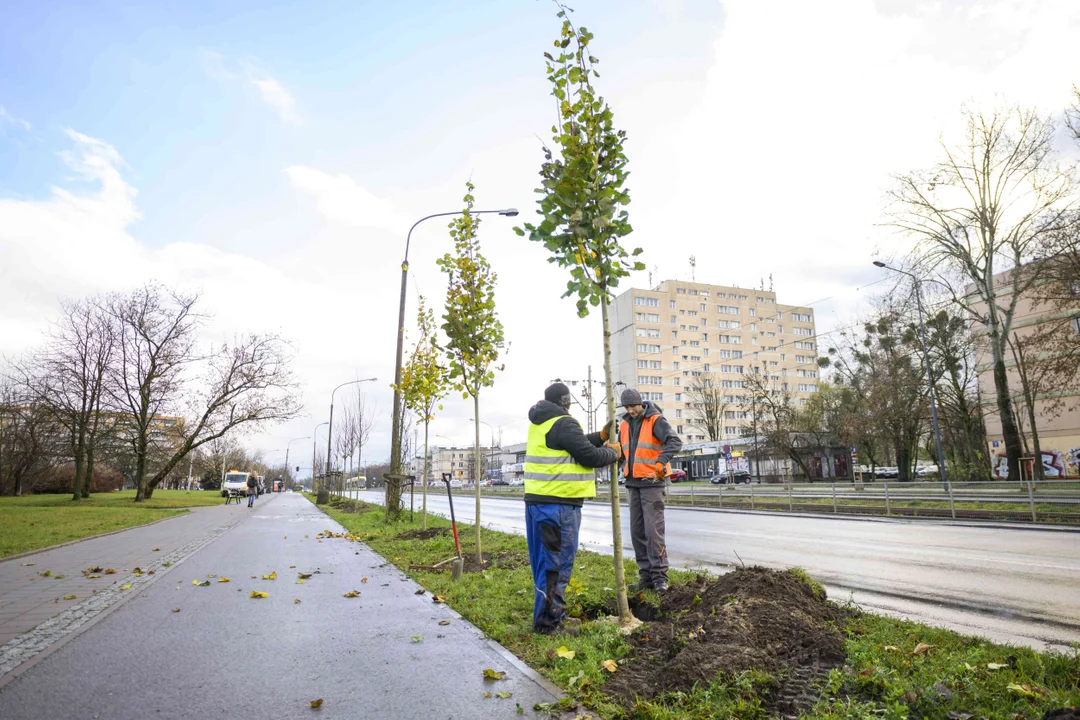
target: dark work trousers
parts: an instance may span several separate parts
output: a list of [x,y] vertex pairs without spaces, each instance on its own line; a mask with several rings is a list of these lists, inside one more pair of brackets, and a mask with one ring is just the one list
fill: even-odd
[[538,632],[550,632],[558,628],[566,614],[565,590],[570,580],[577,548],[581,516],[581,507],[551,503],[531,504],[526,504],[526,520],[527,540],[534,583],[534,629]]
[[630,513],[631,537],[639,572],[639,583],[649,586],[654,586],[660,582],[667,583],[668,563],[665,535],[665,507],[666,487],[661,482],[655,487],[641,488],[627,487]]

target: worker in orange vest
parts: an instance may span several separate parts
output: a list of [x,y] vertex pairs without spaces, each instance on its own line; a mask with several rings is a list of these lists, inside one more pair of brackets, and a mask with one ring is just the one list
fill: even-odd
[[637,590],[648,589],[664,592],[668,586],[668,556],[666,550],[664,509],[671,458],[682,448],[682,441],[673,431],[659,407],[650,401],[645,401],[635,389],[625,389],[619,399],[626,412],[619,423],[619,440],[622,452],[623,464],[621,474],[625,479],[629,501],[632,541],[639,570]]

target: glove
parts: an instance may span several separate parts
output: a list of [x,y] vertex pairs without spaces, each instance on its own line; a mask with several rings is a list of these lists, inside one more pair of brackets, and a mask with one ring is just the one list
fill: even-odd
[[615,441],[605,443],[605,447],[611,448],[616,451],[617,455],[621,457],[622,453],[621,444]]
[[609,439],[609,435],[608,430],[606,424],[600,431],[600,436],[601,440],[606,441]]
[[665,463],[657,462],[654,466],[655,475],[657,479],[662,479],[666,478],[668,474],[667,467]]

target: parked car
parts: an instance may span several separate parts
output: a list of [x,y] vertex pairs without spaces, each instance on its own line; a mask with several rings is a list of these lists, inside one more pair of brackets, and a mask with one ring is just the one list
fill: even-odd
[[503,478],[497,478],[491,481],[491,486],[505,486],[509,485],[509,481]]
[[714,476],[709,480],[713,484],[726,484],[730,482],[737,484],[751,484],[751,474],[746,470],[737,470],[732,474],[723,474]]
[[450,487],[453,489],[461,489],[463,486],[461,479],[450,479]]
[[519,487],[524,486],[524,478],[513,478],[508,481],[508,485],[514,487]]
[[926,477],[932,475],[939,475],[940,473],[939,467],[936,465],[932,465],[916,466],[916,477]]

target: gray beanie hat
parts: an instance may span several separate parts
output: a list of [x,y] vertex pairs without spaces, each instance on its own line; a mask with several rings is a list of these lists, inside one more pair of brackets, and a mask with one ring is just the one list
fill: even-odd
[[620,400],[620,405],[624,407],[634,405],[642,405],[643,403],[640,393],[633,389],[627,389],[622,392]]

